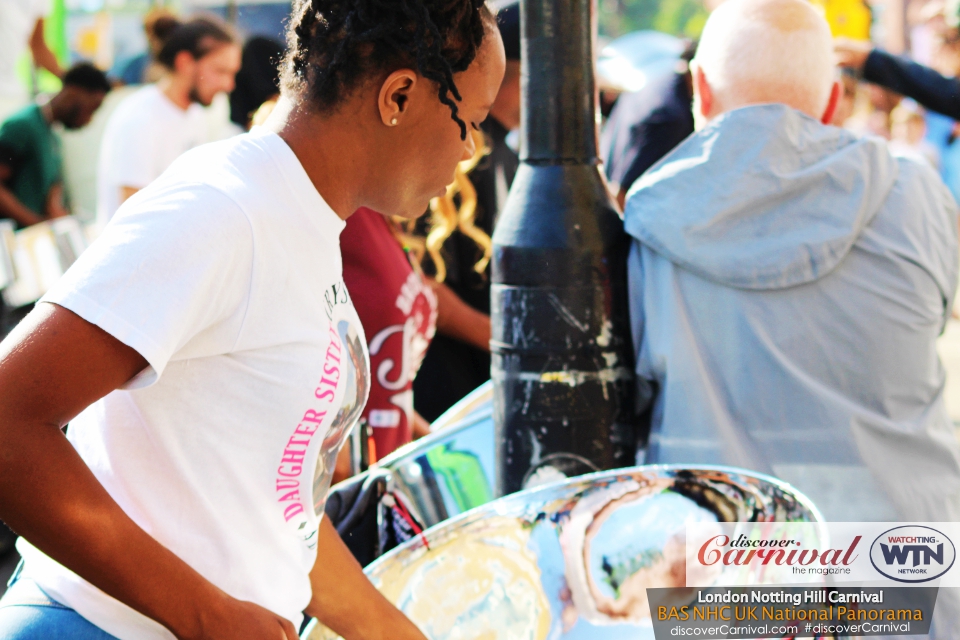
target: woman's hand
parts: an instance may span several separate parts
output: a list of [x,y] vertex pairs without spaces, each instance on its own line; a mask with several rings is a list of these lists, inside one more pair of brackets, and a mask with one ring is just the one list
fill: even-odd
[[199,630],[186,632],[193,635],[184,635],[176,634],[180,640],[299,640],[297,631],[291,622],[254,603],[236,600],[225,595],[220,604],[210,608]]
[[844,38],[837,38],[834,42],[834,49],[837,60],[837,64],[842,67],[847,67],[859,72],[864,66],[869,55],[872,51],[874,47],[871,43]]

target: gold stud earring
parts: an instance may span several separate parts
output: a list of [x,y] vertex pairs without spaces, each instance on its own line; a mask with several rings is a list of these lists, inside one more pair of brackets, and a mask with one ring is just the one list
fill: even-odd
[[389,125],[394,126],[398,124],[398,119],[396,118],[392,118]]

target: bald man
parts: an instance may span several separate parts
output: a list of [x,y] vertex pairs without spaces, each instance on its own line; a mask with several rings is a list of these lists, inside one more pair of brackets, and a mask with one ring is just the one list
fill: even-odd
[[960,449],[943,401],[944,374],[934,345],[951,311],[958,273],[957,207],[934,171],[913,160],[893,157],[882,140],[859,138],[828,124],[840,97],[828,24],[809,4],[800,0],[728,0],[709,17],[692,64],[697,131],[634,184],[626,203],[625,224],[634,240],[630,260],[631,307],[638,372],[645,390],[658,385],[648,462],[719,463],[752,469],[783,478],[809,495],[830,521],[960,520]]

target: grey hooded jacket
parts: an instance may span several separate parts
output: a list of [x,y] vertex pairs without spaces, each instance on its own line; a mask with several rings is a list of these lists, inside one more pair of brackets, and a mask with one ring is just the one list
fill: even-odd
[[634,239],[629,266],[632,324],[639,377],[659,384],[647,462],[727,464],[768,473],[790,482],[808,495],[831,521],[895,520],[952,521],[960,519],[960,448],[942,398],[945,375],[934,346],[950,313],[958,275],[958,208],[934,171],[911,160],[893,157],[883,140],[858,137],[781,105],[758,105],[730,111],[690,137],[641,178],[629,193],[625,214],[626,229]]

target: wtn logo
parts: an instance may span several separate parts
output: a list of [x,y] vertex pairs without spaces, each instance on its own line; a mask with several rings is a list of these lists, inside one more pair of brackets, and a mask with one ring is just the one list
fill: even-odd
[[882,543],[880,545],[885,563],[889,565],[894,564],[905,565],[912,554],[913,558],[912,567],[920,566],[921,562],[925,565],[929,565],[932,560],[938,564],[943,566],[944,556],[944,547],[943,543],[938,543],[935,551],[925,544],[903,545],[894,545],[890,546]]
[[871,546],[870,558],[873,565],[880,573],[894,580],[902,582],[925,582],[941,576],[951,568],[956,556],[956,551],[952,542],[940,532],[928,527],[914,526],[897,527],[881,534]]

